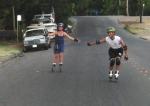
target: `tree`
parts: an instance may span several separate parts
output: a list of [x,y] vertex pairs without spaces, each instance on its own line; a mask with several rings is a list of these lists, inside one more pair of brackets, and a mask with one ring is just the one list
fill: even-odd
[[118,14],[118,10],[119,2],[118,0],[104,0],[103,10],[102,8],[101,13],[103,13],[105,15],[117,15]]
[[[25,21],[26,25],[27,25],[31,24],[31,20],[32,20],[35,14],[42,14],[42,12],[43,10],[45,14],[49,14],[51,11],[53,5],[54,8],[56,17],[56,21],[57,23],[60,22],[68,23],[68,18],[73,15],[90,15],[90,11],[93,10],[98,10],[100,11],[100,15],[126,15],[126,2],[127,0],[59,0],[55,1],[57,0],[1,0],[0,7],[0,13],[1,11],[0,20],[0,27],[7,27],[12,29],[13,24],[12,19],[12,7],[14,7],[15,13],[15,17],[19,14],[21,14],[25,16]],[[129,14],[133,16],[136,16],[140,14],[140,0],[129,0],[127,1],[129,1]],[[150,0],[143,0],[144,5],[145,3],[144,11],[144,15],[150,15]]]

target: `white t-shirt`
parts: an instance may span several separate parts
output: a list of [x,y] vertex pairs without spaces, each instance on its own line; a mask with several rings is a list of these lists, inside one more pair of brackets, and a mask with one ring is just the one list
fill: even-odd
[[120,40],[121,38],[120,37],[115,35],[115,37],[113,41],[109,36],[107,38],[106,36],[106,41],[109,45],[111,48],[116,49],[120,48],[121,47]]

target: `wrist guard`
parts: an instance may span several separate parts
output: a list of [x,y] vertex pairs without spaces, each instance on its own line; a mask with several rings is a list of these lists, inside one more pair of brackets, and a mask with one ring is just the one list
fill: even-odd
[[78,39],[74,39],[74,41],[78,42]]
[[124,60],[128,60],[128,56],[124,56]]
[[127,50],[127,46],[126,45],[122,48],[125,50]]
[[86,44],[89,46],[91,46],[91,44],[89,43]]

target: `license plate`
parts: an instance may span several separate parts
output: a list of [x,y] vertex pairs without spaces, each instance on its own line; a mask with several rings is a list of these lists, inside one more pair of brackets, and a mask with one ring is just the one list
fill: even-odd
[[33,48],[36,48],[38,46],[36,45],[32,45]]

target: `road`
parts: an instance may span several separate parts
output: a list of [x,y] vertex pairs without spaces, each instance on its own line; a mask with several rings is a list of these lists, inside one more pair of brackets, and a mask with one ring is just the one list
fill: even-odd
[[[139,38],[126,32],[117,22],[118,16],[93,16],[89,17],[85,16],[79,17],[75,16],[73,17],[76,21],[76,25],[73,33],[70,35],[81,40],[81,42],[77,43],[68,39],[65,39],[66,48],[65,50],[64,59],[63,72],[59,72],[57,66],[57,70],[53,73],[50,72],[52,64],[53,56],[53,49],[32,51],[25,54],[25,56],[20,58],[16,58],[6,62],[0,65],[0,106],[149,106],[150,102],[150,87],[149,60],[150,42]],[[108,51],[109,47],[106,43],[89,47],[85,45],[87,42],[91,42],[102,38],[107,36],[106,29],[110,26],[116,27],[116,34],[122,37],[128,47],[129,53],[129,61],[125,62],[122,58],[122,65],[121,67],[119,81],[117,82],[114,81],[110,82],[108,78],[108,71],[109,62]]]

